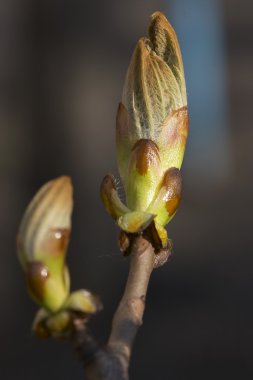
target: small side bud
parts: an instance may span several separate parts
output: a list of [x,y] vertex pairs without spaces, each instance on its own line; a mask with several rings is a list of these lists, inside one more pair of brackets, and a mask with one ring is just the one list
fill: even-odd
[[[76,320],[80,320],[85,324],[89,316],[100,310],[102,305],[98,297],[86,290],[79,290],[70,294],[70,277],[65,260],[71,229],[71,217],[73,206],[71,178],[63,176],[49,182],[42,187],[31,201],[22,219],[17,239],[18,257],[24,270],[29,295],[42,307],[36,315],[33,325],[33,330],[36,335],[41,338],[55,337],[61,339],[67,337],[72,332]],[[105,186],[107,193],[110,194],[110,186]]]

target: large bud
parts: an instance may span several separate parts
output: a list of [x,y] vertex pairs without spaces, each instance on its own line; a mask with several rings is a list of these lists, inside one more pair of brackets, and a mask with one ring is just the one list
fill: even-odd
[[[116,125],[116,136],[117,158],[120,175],[125,189],[127,207],[134,216],[138,213],[139,220],[137,225],[147,228],[147,219],[150,223],[154,221],[164,246],[166,240],[163,228],[174,215],[178,206],[181,194],[181,179],[179,170],[182,163],[188,130],[188,117],[185,82],[181,54],[178,41],[174,30],[162,13],[157,12],[152,15],[149,30],[149,38],[141,38],[138,42],[130,62],[124,85],[122,99],[118,109]],[[128,223],[132,225],[131,215],[125,216],[120,215],[118,221],[125,220],[124,226],[118,222],[121,228],[127,232],[139,232],[128,229]],[[108,208],[108,201],[106,208],[115,209],[112,202]],[[105,189],[102,185],[101,194],[105,193]],[[129,211],[121,209],[123,214]]]

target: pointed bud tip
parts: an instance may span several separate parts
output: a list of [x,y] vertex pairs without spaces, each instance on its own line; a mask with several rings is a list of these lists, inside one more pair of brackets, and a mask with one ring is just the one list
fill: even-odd
[[116,188],[114,176],[111,174],[107,174],[103,179],[101,184],[100,187],[101,197],[106,191],[106,194],[109,190],[109,192],[113,189],[115,190]]
[[156,30],[157,33],[159,29],[165,29],[173,31],[173,33],[175,33],[170,23],[166,17],[162,12],[158,11],[155,11],[150,17],[150,29],[152,30]]
[[[63,210],[71,214],[73,206],[73,188],[70,176],[61,176],[46,183],[40,188],[32,199],[27,208],[25,212],[22,220],[20,226],[20,232],[21,234],[26,227],[33,221],[37,220],[39,216],[44,216],[45,210],[47,215],[54,213],[56,214],[57,210]],[[59,225],[58,227],[67,227],[69,226]],[[62,213],[60,213],[59,218],[61,217]]]
[[57,188],[58,189],[59,188],[61,192],[61,197],[59,197],[58,208],[61,208],[66,210],[67,211],[72,212],[73,204],[73,187],[71,178],[68,176],[61,176],[51,181],[51,188],[52,190]]
[[150,17],[150,23],[152,23],[154,21],[160,22],[164,21],[168,21],[167,20],[165,16],[162,12],[158,11],[157,11],[153,13],[152,13]]

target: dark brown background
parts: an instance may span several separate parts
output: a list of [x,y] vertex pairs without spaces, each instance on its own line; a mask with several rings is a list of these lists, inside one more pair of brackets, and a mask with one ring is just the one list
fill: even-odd
[[[249,0],[233,0],[215,1],[216,11],[211,22],[217,17],[219,25],[220,59],[222,79],[212,78],[212,70],[205,70],[202,60],[190,54],[199,43],[191,36],[197,23],[189,23],[197,8],[207,6],[207,1],[182,1],[183,12],[179,18],[174,8],[176,1],[129,1],[33,0],[0,0],[0,284],[0,347],[1,379],[11,380],[22,379],[83,379],[82,369],[69,346],[52,341],[40,342],[31,335],[30,328],[36,307],[26,295],[23,276],[15,255],[15,236],[22,213],[34,193],[44,182],[61,174],[71,175],[75,189],[75,207],[73,219],[73,231],[68,260],[72,276],[73,289],[85,287],[100,294],[105,306],[104,311],[92,321],[93,330],[102,342],[107,338],[113,313],[122,292],[127,272],[128,260],[121,258],[117,248],[117,229],[102,207],[98,190],[101,179],[108,172],[117,173],[114,148],[114,121],[126,69],[135,43],[146,31],[149,14],[158,9],[164,11],[176,27],[182,44],[189,98],[191,121],[191,131],[183,168],[184,180],[184,195],[182,204],[177,216],[169,226],[169,234],[174,243],[174,255],[169,264],[154,272],[150,285],[144,324],[137,337],[130,371],[133,379],[178,379],[252,379],[253,327],[252,189],[253,95],[253,26],[252,22],[253,2]],[[210,77],[221,99],[223,114],[219,116],[208,101]],[[194,95],[193,89],[190,62],[202,73],[199,89]],[[213,117],[216,136],[212,137],[212,128],[205,132],[204,114],[207,125]],[[209,52],[208,36],[202,35],[202,43]],[[216,126],[215,119],[224,120],[224,125]],[[188,29],[181,28],[185,22]],[[216,86],[222,84],[221,92]]]

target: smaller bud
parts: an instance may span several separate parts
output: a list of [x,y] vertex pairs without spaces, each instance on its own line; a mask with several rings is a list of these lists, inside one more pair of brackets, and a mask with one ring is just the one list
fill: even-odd
[[68,245],[71,227],[71,215],[73,206],[72,193],[72,185],[69,177],[64,176],[49,182],[40,189],[29,205],[25,213],[20,226],[17,240],[18,242],[18,256],[26,276],[28,290],[33,299],[42,306],[51,311],[55,311],[60,308],[66,299],[69,293],[69,278],[68,271],[65,265],[65,256]]
[[36,315],[33,325],[33,330],[36,335],[41,338],[46,338],[50,337],[63,338],[67,336],[72,330],[76,319],[81,319],[85,323],[88,317],[101,309],[102,305],[98,297],[86,290],[79,290],[69,294],[70,283],[70,279],[67,267],[65,263],[66,252],[68,245],[71,228],[71,217],[73,206],[72,195],[73,191],[70,178],[63,176],[47,183],[41,188],[32,200],[27,209],[21,222],[18,235],[18,257],[25,273],[28,291],[32,298],[42,307]]

